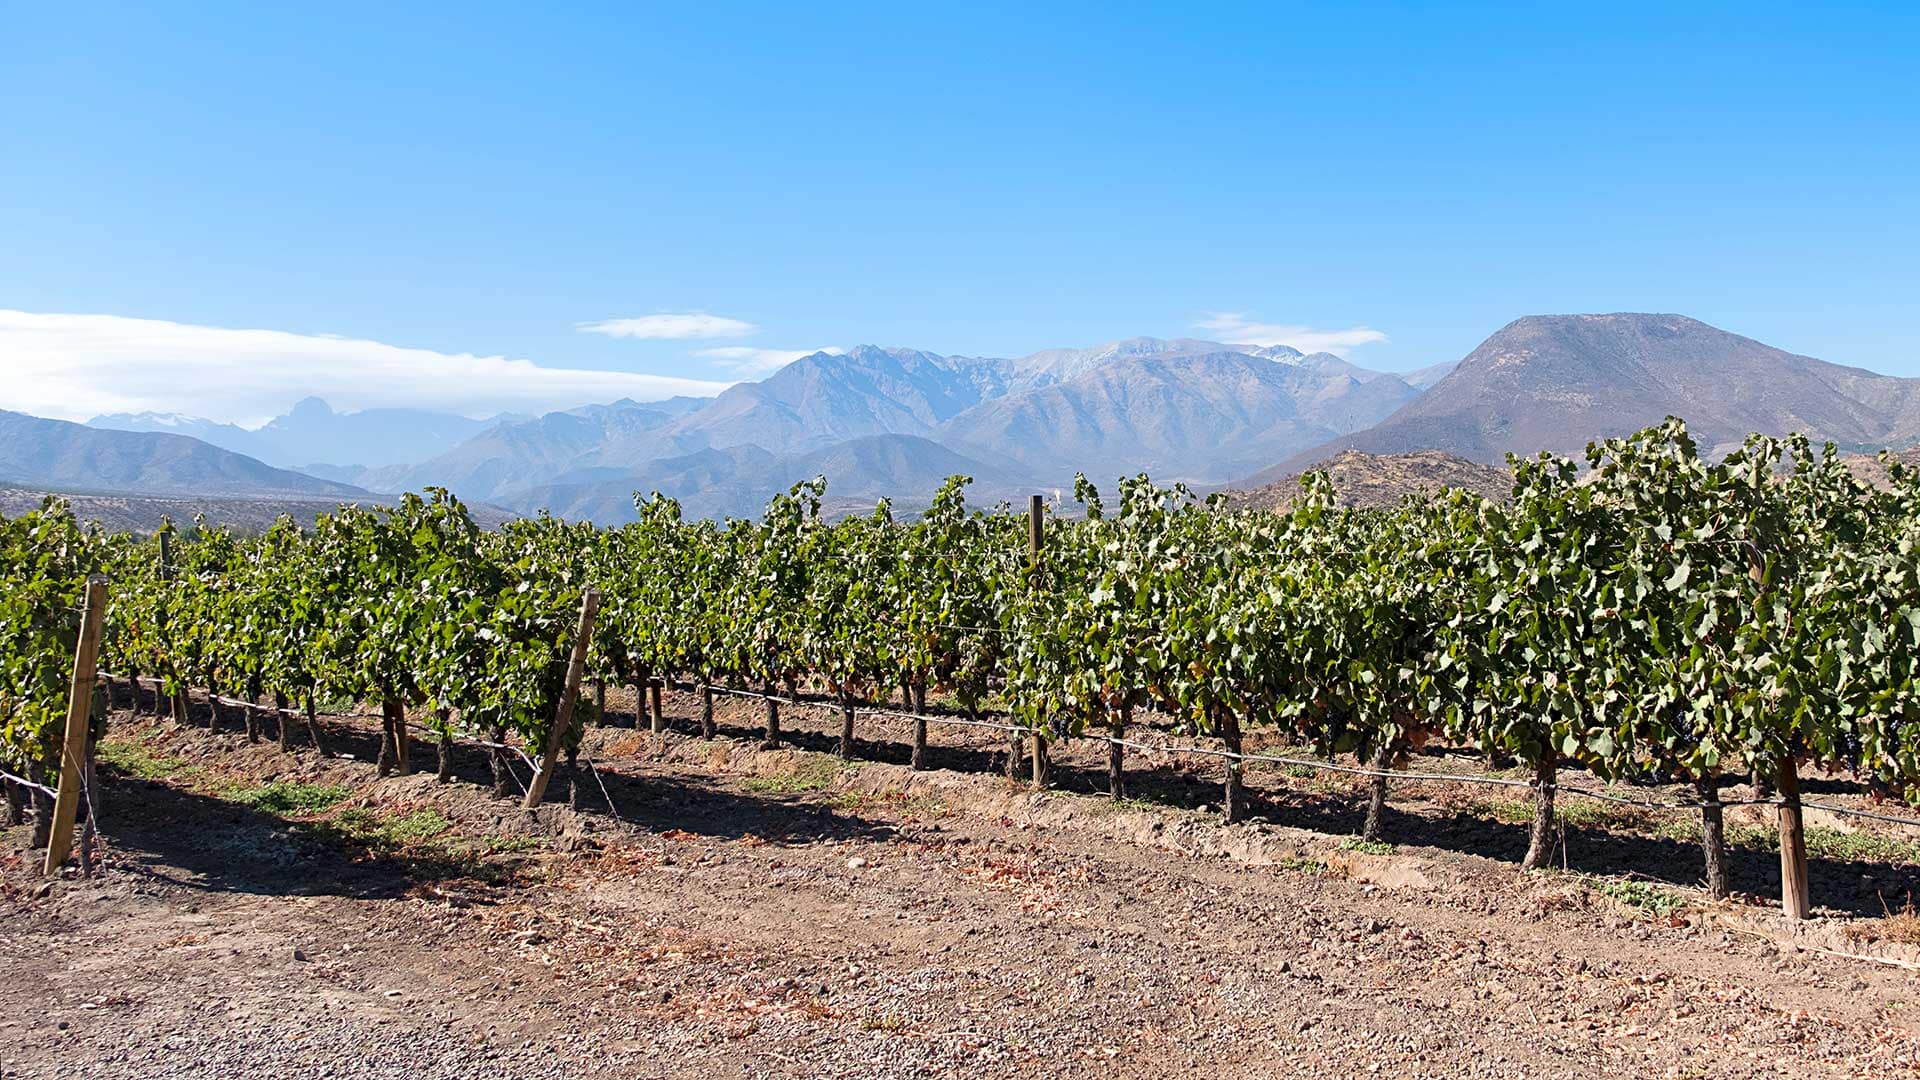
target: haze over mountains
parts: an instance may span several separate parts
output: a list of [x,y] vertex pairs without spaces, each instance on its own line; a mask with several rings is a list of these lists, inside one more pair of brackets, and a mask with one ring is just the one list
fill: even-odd
[[830,479],[829,499],[865,502],[890,494],[909,506],[930,496],[940,479],[959,471],[975,476],[977,498],[1011,497],[1025,490],[1068,487],[1075,470],[1109,478],[1138,471],[1206,483],[1219,483],[1383,417],[1421,392],[1397,376],[1359,368],[1331,355],[1199,341],[1139,338],[1090,349],[1051,350],[1016,359],[946,356],[913,349],[866,346],[803,357],[757,383],[738,384],[696,409],[620,401],[494,426],[442,454],[406,468],[328,470],[326,475],[384,492],[438,485],[523,512],[546,508],[610,522],[632,517],[631,494],[659,489],[682,500],[689,513],[751,515],[775,491],[822,472]]
[[[828,508],[852,512],[890,495],[903,510],[922,504],[946,475],[968,473],[979,501],[1069,487],[1075,470],[1104,482],[1136,472],[1208,486],[1261,487],[1345,450],[1385,453],[1437,450],[1486,465],[1542,449],[1578,455],[1589,439],[1635,430],[1673,414],[1686,416],[1706,448],[1725,449],[1751,432],[1802,432],[1855,450],[1920,442],[1920,383],[1791,354],[1675,314],[1538,315],[1514,321],[1459,361],[1397,375],[1369,370],[1330,354],[1194,340],[1130,339],[1088,349],[1054,349],[1012,359],[948,356],[912,349],[868,346],[801,357],[760,382],[737,384],[714,398],[601,404],[533,417],[468,418],[413,409],[339,413],[313,398],[257,430],[178,417],[108,416],[75,429],[114,443],[96,454],[66,429],[16,437],[13,457],[0,460],[0,479],[123,490],[156,484],[193,487],[199,469],[225,492],[249,483],[281,493],[308,482],[336,494],[447,486],[466,499],[529,514],[544,509],[609,525],[632,518],[632,493],[659,490],[679,498],[690,515],[754,515],[772,493],[818,473],[829,476]],[[205,448],[193,454],[168,441],[136,452],[125,427]],[[49,439],[50,454],[20,455],[20,438]],[[214,453],[251,453],[252,471]],[[269,467],[265,462],[295,464],[309,476]]]
[[48,490],[138,492],[152,495],[293,497],[315,499],[351,498],[367,494],[358,488],[276,467],[184,435],[97,430],[65,421],[37,418],[20,413],[0,411],[0,484]]
[[323,399],[311,397],[299,401],[285,414],[256,429],[173,414],[145,413],[104,415],[88,420],[88,426],[104,429],[184,435],[282,467],[334,464],[375,466],[411,463],[444,451],[498,422],[523,418],[508,415],[481,421],[449,413],[410,409],[377,409],[337,413]]

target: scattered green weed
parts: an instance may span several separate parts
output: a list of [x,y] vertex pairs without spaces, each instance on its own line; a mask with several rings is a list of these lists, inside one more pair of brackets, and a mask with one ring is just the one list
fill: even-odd
[[1477,816],[1489,817],[1496,821],[1507,824],[1522,824],[1531,822],[1533,818],[1533,806],[1531,802],[1517,799],[1473,799],[1466,804],[1466,811]]
[[[1809,857],[1835,860],[1920,865],[1920,842],[1870,832],[1850,832],[1826,826],[1807,826],[1803,832]],[[1734,825],[1726,829],[1726,840],[1730,847],[1764,851],[1777,851],[1780,845],[1777,830],[1766,826]]]
[[516,854],[539,849],[546,846],[546,838],[539,836],[520,834],[515,835],[491,834],[483,838],[482,843],[488,854]]
[[1393,852],[1394,846],[1388,843],[1379,841],[1367,841],[1360,838],[1350,836],[1341,840],[1340,846],[1343,850],[1370,855],[1386,855]]
[[158,754],[142,743],[116,739],[107,739],[100,742],[96,749],[96,757],[99,764],[123,776],[151,780],[167,779],[198,768],[179,758]]
[[825,801],[827,805],[839,810],[854,812],[873,810],[885,810],[910,816],[927,818],[947,816],[948,811],[946,805],[928,796],[911,796],[899,790],[886,790],[877,792],[844,791],[831,794]]
[[1088,804],[1093,810],[1114,813],[1148,810],[1164,805],[1148,799],[1133,797],[1114,799],[1106,795],[1090,795]]
[[436,811],[424,809],[398,815],[382,815],[366,808],[352,807],[341,811],[329,819],[314,823],[317,830],[338,840],[363,845],[378,853],[387,854],[418,847],[441,847],[440,841],[452,827],[452,822]]
[[833,785],[837,780],[858,771],[858,767],[824,755],[810,755],[796,761],[792,771],[781,775],[749,777],[743,782],[743,786],[750,791],[761,794],[791,795],[823,790]]
[[240,789],[229,794],[229,800],[261,811],[278,815],[309,814],[325,810],[348,797],[350,789],[342,785],[327,785],[288,781],[276,781],[260,787]]
[[1592,882],[1595,890],[1623,904],[1656,916],[1665,916],[1686,905],[1686,899],[1673,891],[1643,882],[1630,880],[1622,881],[1596,879]]

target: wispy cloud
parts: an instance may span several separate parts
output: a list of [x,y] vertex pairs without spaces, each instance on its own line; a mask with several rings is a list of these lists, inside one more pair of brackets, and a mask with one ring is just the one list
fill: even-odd
[[747,337],[759,332],[760,326],[742,320],[695,312],[691,313],[669,313],[577,323],[578,331],[619,338],[679,340]]
[[1242,313],[1215,312],[1196,322],[1195,327],[1208,331],[1226,343],[1268,346],[1285,345],[1307,353],[1325,352],[1344,357],[1357,347],[1389,340],[1384,332],[1361,326],[1340,330],[1320,330],[1300,325],[1264,323],[1252,320]]
[[714,360],[721,366],[744,377],[767,374],[803,357],[817,353],[840,354],[844,351],[837,347],[824,347],[808,350],[787,350],[758,348],[739,346],[728,346],[695,350],[693,355]]
[[524,359],[446,353],[368,340],[254,329],[233,329],[109,315],[37,313],[0,309],[0,407],[75,421],[108,412],[176,412],[229,422],[254,423],[275,416],[300,397],[318,395],[343,411],[371,407],[425,407],[479,416],[504,411],[543,411],[619,399],[656,400],[678,394],[711,396],[728,383],[616,371],[542,367]]

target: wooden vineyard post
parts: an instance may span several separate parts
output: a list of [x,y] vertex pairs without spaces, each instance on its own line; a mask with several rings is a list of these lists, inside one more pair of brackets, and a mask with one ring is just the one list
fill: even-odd
[[1777,784],[1780,803],[1777,818],[1780,847],[1783,913],[1789,921],[1809,919],[1811,910],[1807,858],[1796,764],[1789,755],[1780,762],[1777,774]]
[[[1043,497],[1037,493],[1029,498],[1029,587],[1037,587],[1039,562],[1045,538]],[[1031,760],[1032,788],[1037,791],[1045,790],[1050,782],[1050,763],[1046,736],[1040,727],[1031,734],[1029,741]]]
[[587,649],[601,595],[598,589],[587,589],[583,596],[577,631],[568,665],[564,687],[553,726],[549,733],[540,766],[527,790],[524,805],[527,809],[536,809],[540,804],[572,725],[575,703],[584,671]]
[[703,738],[712,739],[717,736],[717,731],[714,707],[714,695],[712,686],[703,678],[701,684],[701,729]]
[[106,601],[106,579],[97,575],[89,577],[83,602],[81,629],[74,660],[58,788],[43,874],[55,875],[71,853],[75,822],[84,783],[99,640]]

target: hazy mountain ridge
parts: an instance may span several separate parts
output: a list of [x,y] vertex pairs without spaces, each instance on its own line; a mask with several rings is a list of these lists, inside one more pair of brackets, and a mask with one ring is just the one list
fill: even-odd
[[74,423],[0,411],[0,479],[9,486],[42,490],[125,491],[153,495],[220,496],[287,496],[323,499],[365,497],[368,493],[361,488],[278,468],[185,435],[97,429]]
[[509,415],[477,420],[451,413],[413,409],[371,409],[338,413],[320,397],[301,399],[286,413],[255,429],[176,414],[139,413],[106,414],[87,421],[87,426],[99,429],[180,434],[283,468],[329,467],[372,468],[408,465],[443,452],[498,423],[526,418]]
[[830,480],[824,509],[831,517],[870,511],[880,498],[892,498],[900,509],[921,509],[947,478],[958,473],[973,476],[977,482],[969,494],[976,499],[1011,498],[1034,487],[1033,481],[1010,480],[1004,470],[917,435],[890,434],[865,436],[805,452],[778,456],[756,446],[702,449],[689,454],[655,460],[626,471],[600,466],[581,468],[523,490],[504,494],[499,503],[526,514],[542,510],[607,526],[635,520],[634,494],[645,496],[656,490],[681,501],[683,513],[690,517],[748,517],[758,515],[773,494],[819,475]]
[[[1014,484],[1064,487],[1077,469],[1097,476],[1147,470],[1170,479],[1223,480],[1381,418],[1418,393],[1395,376],[1363,369],[1331,355],[1201,341],[1136,338],[1087,349],[1056,349],[1014,359],[947,356],[915,349],[868,346],[800,358],[761,382],[737,384],[700,408],[664,419],[651,404],[622,403],[499,425],[416,467],[327,474],[391,492],[433,484],[528,511],[543,497],[603,519],[658,476],[691,506],[724,506],[729,514],[751,512],[738,485],[752,484],[752,510],[800,476],[777,482],[740,473],[868,439],[908,436],[945,449],[986,487],[1011,491]],[[883,481],[905,479],[875,458],[852,455],[828,471],[831,498],[873,495]],[[928,460],[932,452],[915,444],[914,459]],[[766,452],[766,459],[734,452],[748,448]],[[892,494],[926,495],[899,485]]]
[[1059,475],[1096,468],[1114,475],[1143,471],[1168,479],[1225,480],[1386,415],[1416,393],[1389,375],[1362,380],[1345,372],[1302,363],[1280,363],[1214,345],[1209,351],[1165,352],[1116,358],[1068,379],[982,404],[942,426],[942,438],[958,448],[990,447],[1012,457],[1039,475]]

